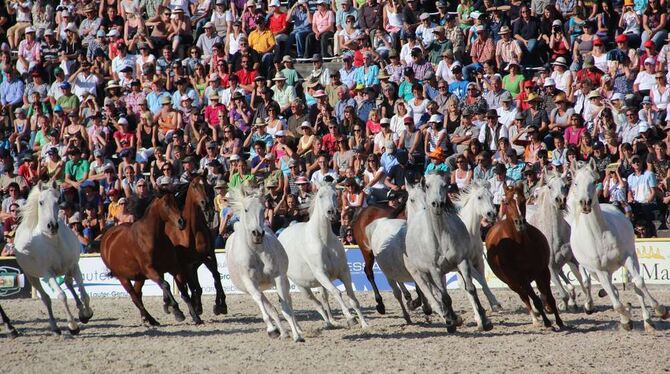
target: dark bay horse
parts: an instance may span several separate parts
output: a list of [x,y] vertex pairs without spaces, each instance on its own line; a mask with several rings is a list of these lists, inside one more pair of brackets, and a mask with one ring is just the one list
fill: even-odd
[[[375,220],[380,218],[401,219],[406,219],[405,205],[406,201],[404,196],[398,208],[393,208],[387,205],[371,205],[362,209],[353,219],[352,224],[353,236],[361,252],[365,262],[364,271],[368,280],[371,283],[377,304],[375,309],[381,314],[385,314],[385,306],[381,295],[375,282],[373,269],[375,261],[374,254],[368,245],[368,239],[366,235],[366,227]],[[404,287],[402,287],[403,295],[408,302],[408,307],[413,310],[422,305],[422,299],[420,291],[418,287],[416,289],[419,296],[414,301]],[[424,312],[430,314],[430,308],[425,304]]]
[[9,333],[9,337],[14,338],[18,337],[20,335],[19,334],[16,329],[15,329],[11,323],[9,318],[4,311],[1,305],[0,308],[0,323],[5,325],[5,327]]
[[203,263],[208,268],[212,275],[216,291],[216,297],[213,311],[215,315],[227,314],[226,296],[223,289],[214,247],[214,235],[208,226],[214,214],[213,199],[213,191],[203,176],[195,176],[187,186],[185,191],[178,192],[184,200],[182,213],[186,223],[187,244],[179,247],[179,259],[189,275],[189,286],[192,298],[198,314],[202,314],[202,305],[201,301],[202,289],[199,282],[197,272],[198,267]]
[[[539,324],[538,315],[541,315],[545,327],[550,327],[551,323],[544,311],[554,312],[556,323],[560,328],[564,327],[551,291],[550,280],[550,273],[548,267],[550,251],[548,242],[543,233],[525,221],[525,202],[523,198],[523,191],[518,187],[508,186],[505,192],[505,198],[502,204],[501,213],[504,217],[495,224],[489,231],[486,237],[487,260],[495,275],[517,293],[525,304],[535,325]],[[538,297],[530,284],[535,281],[542,298]],[[545,308],[542,301],[545,300]]]
[[163,277],[166,272],[173,275],[183,299],[187,303],[191,316],[196,324],[202,323],[188,294],[187,276],[178,260],[176,245],[185,245],[187,237],[185,233],[185,222],[172,194],[167,194],[162,197],[153,199],[142,218],[131,224],[123,224],[113,227],[104,233],[101,240],[101,259],[110,270],[112,275],[118,279],[140,311],[143,321],[153,326],[160,325],[146,310],[141,299],[143,286],[146,279],[150,279],[160,286],[163,292],[166,313],[174,313],[176,321],[183,321],[185,318],[172,294],[169,284]]

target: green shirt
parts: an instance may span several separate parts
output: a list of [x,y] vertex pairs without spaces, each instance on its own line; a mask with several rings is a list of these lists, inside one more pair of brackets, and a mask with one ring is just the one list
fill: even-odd
[[40,150],[46,143],[47,145],[49,141],[41,129],[36,133],[34,143],[40,146]]
[[77,96],[73,94],[69,96],[62,95],[57,101],[57,104],[61,106],[62,107],[64,111],[75,110],[77,109],[79,104],[79,100]]
[[299,78],[299,76],[298,72],[294,69],[284,68],[281,72],[286,79],[286,85],[291,86],[295,86],[295,85]]
[[81,159],[75,163],[72,160],[68,160],[65,165],[65,176],[69,175],[72,180],[73,177],[76,182],[82,182],[87,174],[89,170],[89,164],[88,160]]
[[235,188],[243,185],[244,183],[245,182],[253,179],[253,175],[249,174],[245,175],[242,175],[238,172],[235,173],[230,176],[230,180],[228,184],[229,189],[231,188]]

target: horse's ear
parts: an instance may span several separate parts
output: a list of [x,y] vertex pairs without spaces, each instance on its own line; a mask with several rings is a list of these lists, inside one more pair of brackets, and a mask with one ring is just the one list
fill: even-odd
[[425,176],[426,175],[422,176],[419,182],[420,187],[424,190],[425,190],[426,185],[426,181]]
[[590,171],[596,171],[597,167],[597,166],[595,162],[594,158],[590,158],[588,162],[588,166]]
[[57,191],[58,187],[55,180],[52,180],[51,182],[51,186],[49,186],[53,189],[56,189]]

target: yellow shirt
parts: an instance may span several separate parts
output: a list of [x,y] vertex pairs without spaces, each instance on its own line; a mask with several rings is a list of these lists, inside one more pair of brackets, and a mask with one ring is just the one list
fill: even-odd
[[112,221],[119,218],[119,214],[123,211],[123,207],[116,202],[111,201],[108,207],[108,215],[107,219],[108,221]]
[[253,49],[259,53],[266,53],[271,52],[274,47],[276,43],[275,41],[274,34],[270,30],[260,31],[256,29],[250,33],[248,39],[249,47]]
[[228,205],[226,204],[228,203],[224,203],[223,198],[224,200],[224,196],[217,194],[214,199],[214,208],[216,212],[221,212],[222,208],[223,208]]

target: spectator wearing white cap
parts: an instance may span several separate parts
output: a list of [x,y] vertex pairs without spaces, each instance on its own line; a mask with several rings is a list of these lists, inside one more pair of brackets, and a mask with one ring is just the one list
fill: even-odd
[[35,30],[32,26],[25,28],[25,39],[20,42],[18,48],[18,57],[16,65],[18,71],[21,75],[28,73],[31,69],[35,67],[38,62],[40,57],[39,52],[40,43],[36,39],[35,34]]
[[73,87],[73,93],[78,96],[80,100],[83,100],[84,93],[87,92],[93,96],[97,96],[97,88],[102,78],[91,72],[91,66],[88,61],[84,61],[77,70],[70,76],[69,81]]
[[416,37],[424,46],[428,46],[435,39],[435,35],[433,33],[434,29],[438,26],[431,19],[430,14],[423,12],[419,17],[420,23],[415,31]]
[[214,48],[214,44],[222,42],[221,38],[215,33],[215,27],[212,22],[208,22],[204,24],[204,33],[200,35],[196,43],[196,47],[198,47],[202,52],[202,58],[205,64],[209,64]]
[[[325,57],[331,55],[328,51],[330,46],[332,48],[334,34],[336,30],[335,25],[335,14],[332,10],[328,9],[328,4],[326,4],[325,0],[316,0],[317,10],[312,17],[312,32],[306,36],[305,57],[306,58],[312,53],[319,53]],[[316,44],[320,45],[320,49],[317,49]]]
[[633,88],[634,92],[639,92],[643,96],[647,95],[656,82],[654,74],[655,61],[653,57],[647,57],[644,61],[644,69],[640,70],[633,84]]
[[[214,3],[214,7],[209,22],[213,23],[217,34],[224,40],[226,39],[229,30],[231,30],[233,26],[234,17],[232,11],[232,7],[226,7],[227,3],[226,0],[212,0]],[[242,29],[238,27],[239,31]]]

